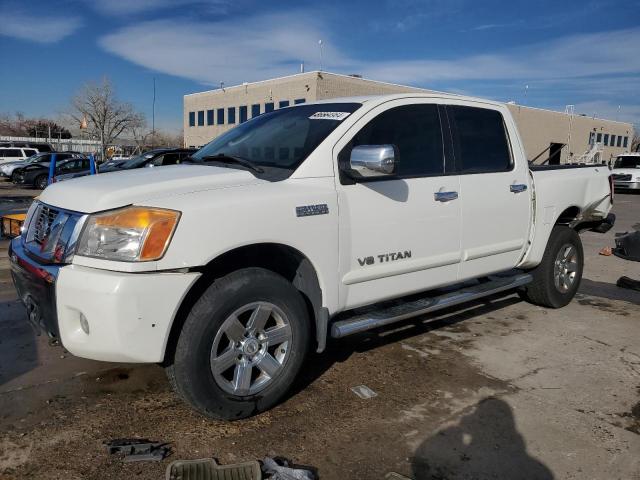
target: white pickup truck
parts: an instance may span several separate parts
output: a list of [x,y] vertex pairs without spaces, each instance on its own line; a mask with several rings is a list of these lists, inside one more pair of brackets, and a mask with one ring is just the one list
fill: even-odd
[[338,338],[499,292],[515,290],[527,301],[556,309],[569,303],[577,290],[584,266],[579,230],[605,231],[612,226],[613,189],[608,166],[558,166],[535,169],[529,165],[514,121],[504,104],[452,95],[404,94],[342,99],[290,107],[259,116],[222,135],[194,154],[189,165],[103,174],[50,185],[30,208],[22,235],[11,242],[12,278],[32,320],[76,356],[115,362],[153,362],[163,364],[176,391],[197,410],[212,418],[237,419],[268,409],[283,398],[311,349],[322,352],[328,336]]

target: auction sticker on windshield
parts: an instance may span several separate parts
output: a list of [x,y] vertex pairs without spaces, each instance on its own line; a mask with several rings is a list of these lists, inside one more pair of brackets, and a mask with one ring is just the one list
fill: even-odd
[[350,115],[350,112],[316,112],[308,118],[311,119],[315,119],[336,120],[340,121],[343,120]]

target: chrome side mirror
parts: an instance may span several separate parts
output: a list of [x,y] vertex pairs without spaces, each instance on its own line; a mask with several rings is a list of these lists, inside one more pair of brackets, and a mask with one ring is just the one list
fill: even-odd
[[397,156],[394,145],[360,145],[352,148],[350,159],[350,169],[357,177],[366,178],[378,177],[392,175],[396,172]]

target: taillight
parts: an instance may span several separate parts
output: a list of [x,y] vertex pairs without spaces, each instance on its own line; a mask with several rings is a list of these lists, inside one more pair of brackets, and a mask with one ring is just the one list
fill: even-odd
[[614,190],[615,192],[614,186],[614,182],[613,175],[611,175],[609,176],[610,196],[610,201],[613,206],[614,200]]

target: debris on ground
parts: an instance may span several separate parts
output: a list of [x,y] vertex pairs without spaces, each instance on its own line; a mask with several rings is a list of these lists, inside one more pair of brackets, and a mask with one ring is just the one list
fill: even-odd
[[152,461],[161,461],[169,455],[171,449],[168,443],[154,442],[147,439],[116,439],[105,442],[109,455],[118,454],[123,454],[123,462]]
[[384,479],[387,480],[412,480],[411,478],[400,474],[396,472],[390,472],[385,475]]
[[623,288],[640,291],[640,281],[631,279],[631,278],[625,276],[621,276],[617,281],[616,284],[618,287]]
[[263,473],[270,475],[267,479],[270,480],[317,480],[317,474],[312,467],[291,465],[287,460],[279,457],[273,458],[267,457],[263,460],[262,467]]
[[363,399],[367,399],[372,398],[377,396],[377,393],[365,385],[358,385],[360,386],[355,386],[350,389],[360,398]]
[[261,468],[259,462],[255,461],[244,462],[239,464],[219,465],[213,458],[204,458],[206,459],[186,460],[177,460],[172,462],[168,467],[166,473],[166,480],[225,480],[229,479],[248,480],[260,480],[263,478]]
[[636,261],[640,262],[640,231],[636,231],[632,232],[628,232],[621,234],[617,234],[615,241],[616,243],[616,247],[613,251],[614,255],[615,255],[626,260]]
[[604,247],[599,251],[599,255],[607,256],[611,256],[613,254],[613,250],[612,247]]

